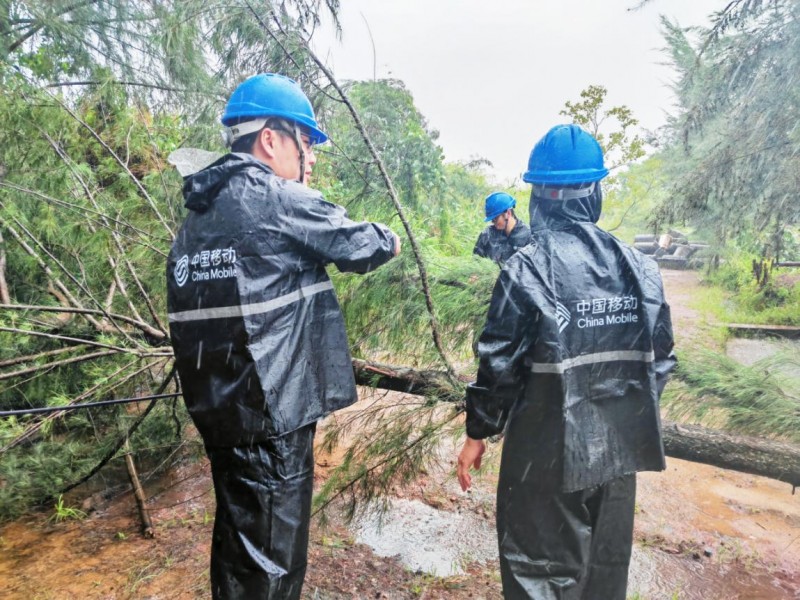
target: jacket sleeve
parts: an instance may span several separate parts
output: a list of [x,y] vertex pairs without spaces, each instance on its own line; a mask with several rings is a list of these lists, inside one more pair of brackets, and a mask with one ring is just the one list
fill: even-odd
[[288,236],[298,245],[301,252],[314,257],[326,263],[333,262],[341,272],[365,273],[375,269],[387,262],[394,256],[395,235],[387,226],[377,223],[352,221],[348,217],[344,207],[325,201],[319,193],[308,193],[291,204],[291,209],[284,214],[284,222],[279,224],[283,233]]
[[522,393],[526,384],[524,358],[535,336],[539,314],[516,275],[519,271],[512,269],[504,269],[495,285],[485,327],[478,342],[479,365],[477,381],[469,385],[466,393],[467,433],[470,438],[480,439],[503,432],[509,412]]
[[657,390],[660,398],[668,379],[670,372],[673,371],[677,364],[677,359],[673,351],[674,343],[670,309],[666,302],[662,300],[654,331],[653,340],[654,360]]
[[487,243],[488,239],[485,231],[482,231],[477,240],[473,250],[473,254],[481,257],[488,258],[488,252]]

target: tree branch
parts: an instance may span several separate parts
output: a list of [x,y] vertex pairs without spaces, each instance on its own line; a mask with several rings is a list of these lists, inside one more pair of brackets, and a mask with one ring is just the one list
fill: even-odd
[[[359,114],[345,92],[332,73],[316,55],[305,40],[300,36],[300,42],[308,55],[322,72],[334,88],[348,109],[355,125],[377,165],[390,197],[408,237],[419,270],[421,285],[430,319],[431,332],[434,344],[451,378],[456,378],[456,372],[446,355],[439,331],[426,270],[419,246],[387,170],[360,118]],[[291,53],[276,37],[254,8],[245,0],[246,4],[261,27],[272,39],[276,41],[287,56],[291,57]],[[282,34],[288,38],[288,34],[277,24]]]
[[73,364],[107,356],[119,354],[116,350],[107,351],[85,354],[79,356],[52,362],[7,373],[0,373],[0,381],[32,374],[45,370],[49,370],[69,364]]
[[148,335],[161,340],[166,339],[166,334],[153,328],[145,322],[126,316],[94,309],[66,307],[56,307],[37,305],[5,304],[0,304],[0,310],[20,310],[24,311],[29,310],[34,311],[102,315],[107,315],[113,319],[130,324],[140,329]]
[[[153,399],[140,416],[120,438],[114,446],[89,473],[62,489],[57,493],[62,494],[67,492],[81,484],[87,481],[103,468],[102,467],[112,459],[141,424],[156,405],[157,401]],[[175,374],[175,363],[169,373],[158,388],[154,395],[162,394]]]
[[42,91],[63,108],[72,118],[89,132],[96,140],[113,158],[127,174],[150,206],[156,216],[168,233],[170,239],[174,239],[174,233],[166,222],[156,206],[154,201],[138,179],[116,153],[102,138],[93,128],[84,121],[62,101],[56,96],[47,90],[42,88]]

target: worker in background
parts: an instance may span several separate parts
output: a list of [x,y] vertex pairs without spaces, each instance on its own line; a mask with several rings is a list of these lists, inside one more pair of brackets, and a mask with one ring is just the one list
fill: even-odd
[[231,95],[222,120],[232,152],[184,181],[184,198],[189,212],[168,257],[168,305],[171,336],[186,406],[203,439],[211,465],[217,505],[211,552],[211,587],[214,599],[299,599],[306,568],[313,476],[313,442],[317,420],[356,401],[356,390],[343,317],[325,266],[332,263],[341,271],[362,273],[378,268],[400,252],[400,239],[382,224],[351,221],[342,207],[325,201],[321,194],[307,187],[316,161],[314,147],[328,138],[318,127],[310,102],[295,81],[277,74],[261,74],[245,80]]
[[508,260],[497,281],[478,348],[480,361],[477,381],[466,389],[467,437],[458,460],[458,476],[463,490],[471,486],[470,468],[480,468],[485,438],[505,431],[497,494],[497,526],[503,595],[506,599],[569,600],[625,600],[631,548],[637,471],[665,469],[659,410],[659,397],[675,362],[671,321],[656,263],[596,226],[601,210],[601,181],[607,174],[600,146],[592,136],[576,125],[560,125],[550,130],[533,148],[524,181],[532,184],[531,203],[532,242]]
[[485,200],[485,221],[492,223],[481,232],[472,253],[493,260],[502,266],[516,251],[529,243],[530,239],[530,228],[515,215],[516,200],[508,194],[503,192],[496,192],[489,195]]

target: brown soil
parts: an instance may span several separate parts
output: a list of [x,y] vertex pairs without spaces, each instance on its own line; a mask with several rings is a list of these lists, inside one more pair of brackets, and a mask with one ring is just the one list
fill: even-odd
[[[100,497],[88,503],[94,510],[83,520],[49,521],[52,512],[32,515],[0,528],[0,599],[180,599],[209,598],[208,561],[214,502],[207,462],[184,464],[147,490],[157,538],[145,539],[139,534],[133,495],[125,494],[105,503]],[[800,599],[800,495],[794,496],[788,486],[774,481],[678,460],[669,460],[667,472],[640,474],[637,507],[635,560],[650,565],[652,571],[641,574],[639,599]],[[367,547],[357,543],[342,519],[334,511],[327,529],[313,523],[304,598],[313,599],[366,598],[501,598],[497,562],[471,564],[464,576],[440,578],[409,571],[395,558],[380,558]],[[489,522],[493,520],[492,494],[496,478],[491,462],[469,495],[461,493],[453,479],[438,473],[423,475],[413,487],[397,491],[397,496],[416,498],[444,511],[470,511]],[[690,299],[702,290],[695,273],[666,271],[664,277],[680,344],[699,339],[707,333],[700,317],[690,306]],[[320,479],[334,458],[318,457]]]

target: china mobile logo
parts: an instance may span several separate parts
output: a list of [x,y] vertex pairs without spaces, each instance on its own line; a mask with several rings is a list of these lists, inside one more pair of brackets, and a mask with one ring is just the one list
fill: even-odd
[[564,305],[559,302],[556,302],[556,319],[560,334],[568,326],[571,320],[571,316],[569,311]]
[[181,287],[185,284],[188,279],[189,273],[188,264],[189,266],[189,259],[188,255],[183,255],[177,262],[173,274],[176,282],[179,287]]

